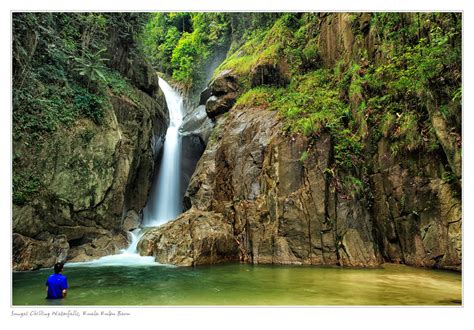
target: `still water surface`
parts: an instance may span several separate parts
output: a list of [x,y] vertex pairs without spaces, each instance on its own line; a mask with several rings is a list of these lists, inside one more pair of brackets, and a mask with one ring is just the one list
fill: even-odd
[[45,269],[29,272],[13,272],[13,305],[100,305],[104,306],[163,305],[461,305],[461,274],[452,272],[414,268],[402,265],[385,264],[381,269],[352,269],[331,267],[289,266],[255,266],[244,264],[230,264],[225,265],[190,268],[169,267],[160,265],[150,266],[66,266],[63,273],[68,279],[70,288],[66,299],[52,302],[45,300],[45,292],[44,283],[51,270]]

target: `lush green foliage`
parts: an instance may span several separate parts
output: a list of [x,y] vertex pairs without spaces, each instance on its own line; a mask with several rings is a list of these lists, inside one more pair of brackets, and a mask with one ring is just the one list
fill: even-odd
[[142,47],[147,56],[158,70],[170,75],[177,82],[181,84],[187,89],[200,83],[205,77],[205,72],[212,59],[212,52],[218,52],[225,51],[229,42],[229,23],[228,15],[224,13],[155,13],[148,22],[141,36]]
[[[186,90],[199,87],[208,81],[217,61],[221,61],[229,49],[234,50],[241,46],[245,41],[260,33],[264,33],[281,14],[277,13],[185,13],[156,13],[152,15],[140,37],[142,49],[156,69],[170,76]],[[239,61],[243,65],[249,65],[247,60]]]
[[368,110],[373,115],[369,117],[372,124],[380,127],[380,132],[393,141],[393,152],[412,151],[422,148],[427,151],[435,150],[439,145],[430,123],[427,105],[431,100],[436,100],[440,110],[450,126],[459,133],[461,117],[461,100],[460,96],[461,86],[461,21],[457,14],[431,14],[396,15],[375,14],[372,19],[373,29],[383,37],[384,42],[382,46],[387,56],[383,63],[369,65],[362,79],[365,85],[364,96],[367,100]]

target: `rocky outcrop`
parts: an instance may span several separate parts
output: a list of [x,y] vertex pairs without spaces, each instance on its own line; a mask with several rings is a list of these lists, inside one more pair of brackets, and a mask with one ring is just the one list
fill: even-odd
[[154,256],[159,263],[187,266],[219,263],[238,260],[238,251],[237,244],[233,236],[232,224],[219,213],[201,211],[192,209],[177,218],[177,219],[165,224],[160,227],[148,230],[141,239],[138,247],[142,255]]
[[[216,232],[228,247],[236,244],[240,261],[258,264],[288,264],[337,265],[353,267],[374,267],[384,262],[403,263],[415,266],[460,270],[462,257],[461,197],[458,183],[461,175],[460,137],[444,123],[441,114],[433,105],[427,104],[430,120],[442,149],[432,152],[410,152],[393,156],[390,139],[378,137],[372,142],[371,127],[367,128],[365,152],[357,167],[345,172],[336,165],[334,141],[327,131],[308,139],[302,135],[285,133],[284,122],[277,114],[262,107],[232,106],[245,87],[268,85],[279,87],[285,86],[290,78],[285,62],[275,63],[257,63],[239,77],[231,69],[220,72],[203,93],[199,103],[206,104],[206,112],[215,125],[204,152],[190,181],[184,200],[186,212],[177,219],[148,234],[139,245],[142,255],[155,255],[159,262],[181,265],[192,265],[233,260],[234,254],[223,253],[226,258],[196,261],[203,247],[194,241],[191,227],[202,223],[209,236],[215,229],[207,224],[209,217],[223,219],[222,232]],[[383,62],[383,54],[376,44],[376,32],[370,26],[371,14],[319,14],[317,32],[305,47],[300,69],[302,73],[319,68],[334,68],[336,64],[361,63],[362,69],[368,61]],[[357,95],[346,96],[354,117],[361,101]],[[450,169],[455,175],[454,183],[444,177]],[[358,188],[345,182],[355,178]]]
[[230,110],[235,103],[236,99],[240,95],[238,79],[231,70],[224,70],[210,83],[211,95],[206,102],[206,112],[208,117],[212,119]]
[[188,113],[184,118],[180,129],[182,150],[181,151],[181,196],[183,196],[187,188],[196,167],[196,165],[204,150],[207,144],[214,125],[209,117],[207,116],[204,105],[201,105]]
[[125,61],[129,53],[120,43],[112,43],[113,49],[108,50],[113,55],[110,65],[128,76],[134,85],[135,99],[109,91],[110,107],[106,108],[101,125],[85,118],[79,119],[70,127],[58,129],[39,145],[41,152],[32,154],[28,146],[17,142],[14,146],[15,152],[24,155],[25,171],[31,171],[42,180],[42,188],[32,200],[22,205],[13,205],[13,270],[27,270],[51,266],[57,261],[83,261],[114,253],[127,246],[127,231],[137,227],[138,215],[145,205],[152,180],[156,155],[168,125],[168,116],[164,96],[158,88],[156,74],[144,61],[131,63]]
[[213,129],[214,125],[210,119],[207,115],[206,110],[204,105],[201,105],[196,108],[187,114],[183,119],[182,125],[180,127],[180,134],[184,137],[192,136],[198,138],[202,145],[206,146]]
[[129,35],[125,37],[120,35],[121,32],[113,29],[109,29],[109,39],[107,50],[107,54],[109,59],[108,64],[111,67],[117,70],[132,81],[133,85],[147,94],[153,96],[159,91],[158,78],[151,66],[143,57],[137,55],[135,42],[132,35]]
[[66,235],[51,236],[46,239],[37,240],[17,233],[13,233],[13,245],[14,249],[13,260],[14,270],[36,269],[38,268],[49,267],[59,260],[65,260],[69,250],[69,246]]

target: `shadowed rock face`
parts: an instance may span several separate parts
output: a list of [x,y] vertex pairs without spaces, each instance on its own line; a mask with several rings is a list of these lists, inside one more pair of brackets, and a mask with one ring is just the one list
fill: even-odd
[[370,182],[374,197],[372,212],[374,222],[385,259],[394,262],[400,262],[412,265],[444,268],[461,270],[462,237],[461,218],[461,200],[451,185],[443,180],[439,168],[442,160],[435,156],[395,158],[391,155],[389,142],[383,139],[378,144],[377,153],[373,159],[375,165],[375,173],[370,176]]
[[[460,202],[448,184],[442,182],[435,168],[435,160],[429,156],[416,164],[409,159],[395,161],[387,152],[387,146],[382,139],[372,161],[376,171],[370,175],[371,180],[367,191],[371,192],[373,199],[362,194],[352,197],[324,170],[331,167],[332,142],[329,136],[324,134],[316,141],[309,141],[305,136],[285,136],[277,113],[260,109],[234,109],[225,117],[219,117],[213,134],[191,180],[185,197],[191,209],[178,218],[144,237],[139,247],[142,254],[156,256],[157,261],[179,265],[191,265],[222,262],[236,257],[233,253],[238,253],[238,260],[253,263],[293,264],[328,264],[363,267],[378,265],[385,261],[406,263],[410,265],[460,269],[461,251]],[[204,219],[200,214],[212,214],[212,226],[202,222],[200,237],[214,234],[213,226],[221,228],[217,233],[220,244],[226,248],[211,258],[202,258],[201,253],[207,254],[191,235],[188,226],[197,226]],[[301,154],[308,150],[309,157],[302,162]],[[235,242],[237,250],[230,248]]]
[[270,86],[285,87],[290,81],[288,70],[288,65],[282,61],[282,62],[277,64],[269,63],[264,63],[257,65],[252,69],[251,74],[251,86],[254,87],[265,85]]

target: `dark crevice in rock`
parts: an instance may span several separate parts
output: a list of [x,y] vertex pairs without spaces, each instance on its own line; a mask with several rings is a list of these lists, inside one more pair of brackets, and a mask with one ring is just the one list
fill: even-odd
[[[309,253],[310,261],[312,261],[312,253],[313,245],[312,241],[311,218],[311,212],[306,208],[306,212],[305,214],[307,218],[308,226]],[[302,167],[303,167],[302,177],[303,175],[303,180],[306,181],[311,202],[313,203],[314,208],[316,208],[316,202],[314,198],[311,186],[311,182],[309,180],[309,175],[307,169],[303,163]],[[321,249],[321,253],[323,260],[324,264],[325,263],[324,248],[324,243],[323,232],[321,229],[320,234]],[[305,204],[303,198],[301,198],[303,206],[305,206]]]
[[251,231],[250,224],[247,217],[247,210],[248,209],[244,208],[245,220],[245,235],[247,242],[247,254],[246,258],[248,258],[250,253],[250,262],[253,263],[254,263],[254,250],[252,236]]
[[88,242],[87,241],[87,240],[83,238],[85,237],[79,237],[81,238],[72,239],[68,241],[68,243],[71,248],[80,246]]

